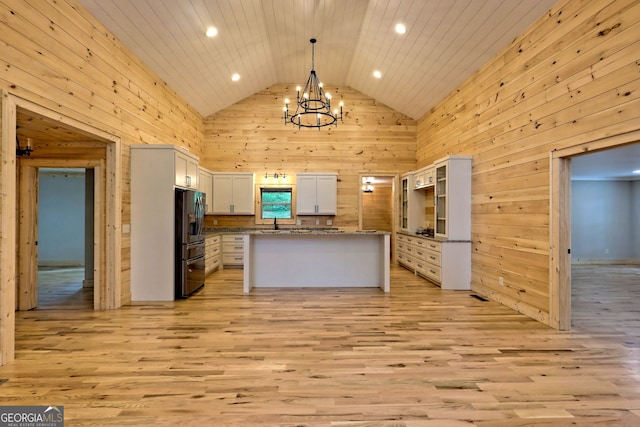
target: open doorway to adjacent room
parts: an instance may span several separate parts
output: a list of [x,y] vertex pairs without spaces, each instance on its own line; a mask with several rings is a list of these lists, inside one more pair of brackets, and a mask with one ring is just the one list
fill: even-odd
[[[359,176],[360,181],[359,194],[359,230],[369,230],[386,231],[391,233],[395,232],[395,220],[397,216],[395,213],[395,189],[397,185],[398,175],[379,173],[361,173]],[[393,245],[392,243],[391,253],[393,258]]]
[[571,291],[572,311],[571,326],[588,327],[592,330],[616,328],[623,324],[640,326],[640,313],[637,308],[637,301],[640,294],[640,143],[634,143],[572,158],[571,169],[571,246],[572,268]]
[[93,169],[75,168],[38,168],[38,253],[37,258],[38,270],[37,309],[93,309],[93,247],[94,243],[93,220]]
[[551,258],[550,325],[562,330],[582,326],[611,327],[631,322],[640,325],[640,317],[634,314],[638,311],[626,302],[636,301],[640,289],[637,285],[640,272],[640,177],[634,170],[640,169],[640,130],[585,143],[551,152]]

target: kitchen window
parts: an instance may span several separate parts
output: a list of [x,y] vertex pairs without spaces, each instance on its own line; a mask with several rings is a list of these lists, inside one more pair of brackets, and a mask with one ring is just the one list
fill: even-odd
[[260,189],[260,203],[261,219],[293,219],[292,213],[293,211],[292,201],[293,199],[292,188],[289,187],[285,188],[276,188],[264,187]]

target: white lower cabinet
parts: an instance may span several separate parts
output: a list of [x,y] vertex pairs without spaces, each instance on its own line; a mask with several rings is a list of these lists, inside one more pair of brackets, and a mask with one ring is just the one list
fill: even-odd
[[454,290],[469,290],[471,277],[471,241],[438,241],[433,239],[404,234],[396,234],[396,258],[399,264],[445,289]]
[[209,275],[217,269],[219,269],[222,265],[222,260],[221,235],[207,235],[205,239],[205,275]]
[[244,235],[240,234],[224,234],[222,237],[222,263],[224,267],[243,267],[244,263]]

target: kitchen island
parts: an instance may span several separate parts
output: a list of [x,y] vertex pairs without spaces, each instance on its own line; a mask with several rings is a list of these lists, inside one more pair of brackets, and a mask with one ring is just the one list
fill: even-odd
[[283,288],[304,287],[378,287],[385,292],[390,291],[390,233],[374,231],[306,230],[263,230],[247,233],[244,238],[244,292],[249,293],[253,287],[279,287]]

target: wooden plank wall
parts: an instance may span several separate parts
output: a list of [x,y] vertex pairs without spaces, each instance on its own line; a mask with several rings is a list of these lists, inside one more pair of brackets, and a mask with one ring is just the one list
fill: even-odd
[[[43,0],[0,0],[0,62],[1,66],[0,87],[11,93],[81,122],[86,123],[122,138],[122,175],[121,179],[122,197],[122,223],[130,224],[129,145],[144,143],[168,143],[187,148],[197,155],[202,156],[203,118],[132,54],[111,34],[74,0],[49,1]],[[128,302],[129,288],[130,245],[128,235],[122,235],[122,278],[123,282],[122,303]]]
[[[472,289],[547,324],[549,315],[550,239],[550,151],[613,135],[640,129],[640,3],[636,0],[591,1],[567,0],[559,4],[421,119],[418,124],[417,160],[420,167],[448,154],[469,154],[473,156],[472,211]],[[498,286],[499,277],[504,277],[504,286]]]
[[[285,172],[293,176],[298,172],[338,172],[338,212],[333,221],[334,226],[358,228],[358,199],[361,186],[359,174],[398,173],[413,169],[416,164],[416,142],[417,122],[348,87],[324,87],[332,94],[335,104],[341,99],[344,103],[344,122],[335,127],[316,129],[297,129],[290,123],[285,126],[282,115],[285,97],[295,98],[295,85],[277,84],[205,119],[204,135],[204,156],[201,160],[202,165],[212,171],[246,171],[255,172],[258,179],[266,172]],[[253,217],[221,217],[218,226],[255,226]],[[315,225],[315,218],[306,219]]]
[[391,184],[375,184],[373,193],[363,193],[362,196],[362,228],[365,230],[393,231],[392,217],[393,207],[392,203],[393,187]]

